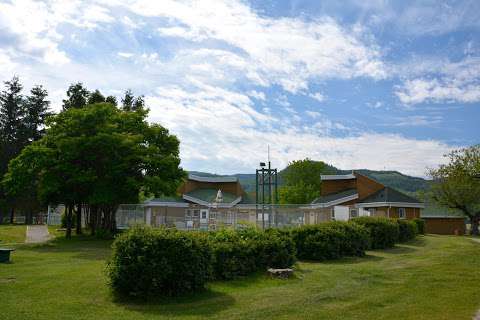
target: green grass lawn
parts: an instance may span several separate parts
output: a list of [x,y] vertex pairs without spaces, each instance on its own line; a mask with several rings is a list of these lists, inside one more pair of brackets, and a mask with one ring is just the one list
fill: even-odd
[[0,265],[0,319],[224,319],[460,319],[471,319],[480,307],[480,244],[467,237],[439,236],[425,236],[412,243],[389,250],[370,252],[363,258],[346,259],[327,263],[298,263],[296,278],[288,280],[270,280],[262,274],[235,281],[211,283],[206,292],[180,299],[157,299],[147,303],[118,301],[113,298],[107,286],[104,272],[105,260],[110,254],[110,242],[79,238],[68,241],[61,238],[42,246],[18,246],[11,264]]
[[1,225],[0,223],[0,247],[7,245],[11,245],[20,244],[25,242],[26,232],[26,225]]

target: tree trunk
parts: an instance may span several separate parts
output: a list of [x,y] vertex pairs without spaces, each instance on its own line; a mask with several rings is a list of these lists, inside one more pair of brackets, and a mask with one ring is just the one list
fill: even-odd
[[72,234],[72,221],[73,209],[73,205],[69,205],[67,206],[66,219],[66,238],[69,239],[71,238]]
[[10,217],[10,224],[13,224],[14,223],[15,209],[14,207],[11,208]]
[[82,204],[78,204],[77,206],[76,221],[76,233],[77,235],[82,234]]
[[89,219],[91,231],[91,235],[94,236],[96,232],[97,222],[98,219],[97,214],[97,210],[95,206],[90,206],[89,213]]
[[477,214],[470,218],[471,222],[471,227],[470,234],[473,235],[478,236],[479,234],[479,230],[480,214]]

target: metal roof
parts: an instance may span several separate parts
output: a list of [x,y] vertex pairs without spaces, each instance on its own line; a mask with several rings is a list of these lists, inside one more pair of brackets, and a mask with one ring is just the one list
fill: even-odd
[[238,182],[238,178],[234,176],[199,176],[191,174],[189,174],[188,179],[200,182],[220,183],[233,182]]
[[[187,193],[183,196],[185,196],[197,199],[203,201],[207,203],[214,203],[217,196],[218,189],[208,189],[200,188]],[[223,203],[231,203],[239,197],[231,193],[225,192],[222,191],[223,199]]]
[[416,199],[389,187],[386,187],[382,189],[358,202],[359,203],[374,203],[385,202],[394,203],[392,202],[401,203],[416,203],[420,204],[423,203]]
[[316,204],[327,203],[338,200],[348,197],[353,196],[357,194],[357,190],[355,189],[349,189],[343,191],[319,197],[314,200],[313,200],[312,204]]
[[347,174],[345,175],[321,175],[321,180],[343,180],[356,179],[356,176],[353,174]]

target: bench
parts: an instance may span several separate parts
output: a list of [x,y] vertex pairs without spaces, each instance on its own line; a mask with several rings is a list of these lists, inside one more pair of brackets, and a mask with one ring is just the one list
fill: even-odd
[[15,249],[5,248],[0,248],[0,263],[8,263],[10,260],[10,253],[13,251],[15,251]]

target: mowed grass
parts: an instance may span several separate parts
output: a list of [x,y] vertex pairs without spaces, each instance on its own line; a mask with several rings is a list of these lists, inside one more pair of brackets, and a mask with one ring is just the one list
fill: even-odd
[[0,247],[7,245],[10,245],[21,244],[25,242],[26,232],[26,225],[1,225],[0,223]]
[[112,296],[107,285],[104,271],[105,261],[111,253],[109,241],[90,240],[86,236],[68,241],[60,238],[44,246],[18,246],[11,264],[0,265],[0,319],[217,319],[454,319],[471,319],[480,307],[480,244],[467,237],[439,236],[423,236],[414,242],[389,250],[369,252],[366,257],[347,259],[325,263],[311,263],[303,262],[298,264],[295,278],[288,280],[272,280],[261,274],[235,281],[211,283],[206,291],[192,296],[174,299],[156,299],[149,301],[119,301]]

